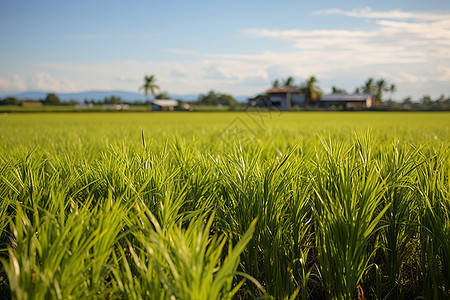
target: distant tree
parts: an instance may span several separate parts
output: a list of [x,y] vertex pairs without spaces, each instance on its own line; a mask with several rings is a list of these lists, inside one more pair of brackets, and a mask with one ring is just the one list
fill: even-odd
[[318,81],[316,77],[315,76],[311,76],[310,78],[306,80],[306,82],[301,85],[300,89],[301,93],[305,96],[305,101],[306,105],[310,105],[312,103],[317,103],[319,96],[323,93],[321,89],[318,85]]
[[275,80],[274,80],[272,84],[272,88],[280,88],[280,83],[278,79],[277,79]]
[[114,96],[109,97],[105,97],[104,100],[104,104],[120,104],[122,103],[122,99],[119,97],[117,97],[113,95]]
[[389,87],[388,91],[389,93],[389,99],[392,99],[392,94],[396,92],[396,86],[395,84],[391,84]]
[[380,79],[376,81],[372,78],[368,78],[366,82],[359,88],[355,88],[355,93],[359,93],[361,91],[366,94],[370,94],[374,95],[375,103],[377,106],[381,105],[383,97],[383,93],[388,92],[393,93],[397,90],[395,84],[388,84],[385,79]]
[[412,99],[409,95],[408,97],[404,98],[402,104],[405,105],[411,105],[412,103]]
[[56,94],[52,93],[48,93],[43,103],[47,105],[57,105],[61,104],[61,102],[59,98]]
[[215,105],[219,104],[218,97],[216,93],[212,90],[205,95],[203,94],[199,95],[197,103],[199,104],[206,105]]
[[148,97],[149,91],[154,97],[155,95],[157,90],[159,90],[159,86],[157,85],[156,84],[156,79],[154,75],[149,75],[151,76],[146,75],[144,78],[144,83],[139,89],[139,90],[143,90],[146,97]]
[[155,97],[155,99],[169,99],[169,96],[167,92],[162,92],[158,93]]
[[378,105],[379,105],[382,103],[383,93],[386,92],[391,92],[391,93],[395,92],[396,88],[394,84],[389,85],[384,79],[381,79],[377,81],[375,85],[375,100]]
[[21,103],[14,97],[8,97],[6,98],[1,101],[0,102],[1,105],[18,105]]
[[227,106],[233,106],[237,105],[237,101],[231,95],[216,93],[215,91],[211,90],[205,95],[201,94],[198,98],[197,104],[204,105],[217,105],[219,104]]
[[437,98],[435,102],[439,104],[444,104],[446,99],[445,100],[445,95],[443,94],[441,94],[439,98]]
[[80,104],[80,102],[76,100],[73,99],[69,100],[66,104],[66,105],[71,106],[75,105]]
[[122,103],[122,101],[121,97],[111,96],[111,100],[113,103],[114,104],[118,104]]
[[347,94],[346,90],[345,89],[341,89],[334,86],[332,88],[332,93],[335,94]]
[[231,106],[233,107],[237,105],[238,104],[234,97],[230,95],[226,94],[220,94],[219,97],[219,104],[221,104],[227,106]]
[[429,106],[433,104],[433,102],[432,98],[428,95],[424,95],[420,101],[421,104],[425,106]]
[[294,88],[295,86],[294,82],[294,78],[291,76],[290,76],[284,80],[283,83],[283,87],[289,87]]
[[368,78],[366,82],[364,84],[362,88],[363,93],[368,94],[375,94],[376,90],[375,83],[373,78]]
[[450,96],[444,100],[444,105],[450,106]]

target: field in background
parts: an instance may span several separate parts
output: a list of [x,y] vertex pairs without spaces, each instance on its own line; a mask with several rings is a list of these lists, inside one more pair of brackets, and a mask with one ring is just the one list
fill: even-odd
[[445,299],[450,291],[450,113],[306,112],[253,112],[246,113],[77,113],[5,114],[0,116],[0,213],[2,264],[0,292],[11,291],[14,299],[81,298],[171,299],[251,299],[258,296],[307,299],[348,299],[362,297],[369,299],[411,299],[418,297]]
[[161,141],[170,137],[174,138],[176,133],[180,138],[204,142],[218,139],[223,143],[225,136],[230,136],[239,131],[243,141],[252,140],[262,143],[277,144],[277,140],[283,135],[283,141],[303,142],[317,141],[318,135],[333,136],[341,139],[352,137],[355,132],[364,131],[371,129],[375,135],[393,139],[405,139],[413,138],[420,142],[436,138],[445,141],[444,137],[448,135],[450,114],[446,112],[427,113],[417,112],[403,113],[389,112],[385,113],[375,112],[308,112],[304,113],[292,112],[262,112],[254,111],[249,113],[185,113],[181,112],[157,113],[129,113],[123,114],[91,113],[3,114],[0,119],[2,144],[12,146],[7,142],[10,138],[19,139],[17,143],[21,145],[30,141],[44,143],[45,138],[53,141],[51,143],[61,143],[60,139],[51,135],[74,137],[78,140],[104,142],[106,147],[111,140],[125,140],[132,138],[134,143],[140,137],[142,130],[149,140]]

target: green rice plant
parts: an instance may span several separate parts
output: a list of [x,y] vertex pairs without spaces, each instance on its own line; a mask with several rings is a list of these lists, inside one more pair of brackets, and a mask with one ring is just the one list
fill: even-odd
[[389,207],[383,217],[382,221],[386,226],[383,227],[380,235],[383,246],[386,267],[389,280],[389,288],[386,297],[389,299],[396,299],[403,292],[399,290],[405,285],[400,284],[400,280],[405,280],[409,275],[403,273],[404,264],[411,261],[415,258],[416,245],[418,240],[419,225],[419,221],[417,217],[419,213],[419,207],[415,191],[415,183],[417,179],[417,168],[422,162],[417,160],[420,158],[419,151],[421,149],[410,146],[411,150],[404,144],[402,144],[398,141],[389,148],[383,148],[378,161],[381,176],[386,186],[386,191],[383,198],[382,205]]
[[185,202],[183,206],[183,210],[190,211],[215,209],[217,198],[216,174],[211,166],[211,161],[209,156],[198,148],[197,144],[193,142],[189,143],[177,136],[175,136],[171,145],[169,160],[172,166],[178,170],[174,180],[179,186],[183,186],[183,191],[185,191]]
[[33,148],[26,151],[20,151],[16,153],[17,158],[11,163],[9,168],[5,170],[5,174],[2,174],[2,185],[7,185],[12,193],[7,196],[10,200],[19,199],[24,205],[32,205],[36,197],[40,197],[42,193],[46,192],[45,188],[48,181],[45,172],[43,172],[46,160],[43,154],[36,149],[38,148]]
[[[200,277],[220,291],[219,297],[238,299],[269,298],[281,299],[292,298],[312,299],[356,297],[356,289],[367,298],[448,298],[449,172],[449,113],[288,113],[278,114],[251,115],[246,113],[102,114],[8,114],[0,123],[0,220],[3,266],[6,272],[0,273],[0,293],[9,289],[13,299],[37,293],[38,297],[57,298],[59,294],[65,298],[90,298],[163,299],[213,293],[211,288],[199,283]],[[227,257],[245,236],[251,226],[255,226],[253,236],[243,248],[230,273],[221,289],[217,276]],[[369,128],[373,131],[352,137],[352,132]],[[330,145],[317,138],[317,134],[330,136]],[[234,136],[234,129],[244,130]]]
[[10,188],[5,182],[5,178],[3,174],[7,173],[10,167],[6,161],[6,158],[0,154],[0,200],[1,198],[0,205],[0,255],[6,249],[8,242],[7,231],[6,233],[5,228],[9,222],[10,217],[8,212],[9,206],[9,194],[11,193]]
[[[87,174],[85,194],[90,195],[94,195],[96,199],[100,199],[106,196],[111,190],[113,198],[122,198],[131,203],[135,200],[143,201],[150,207],[152,211],[156,211],[161,202],[166,196],[166,192],[171,189],[169,186],[175,184],[179,171],[177,167],[170,164],[168,158],[171,155],[166,146],[161,149],[152,149],[149,145],[144,148],[138,145],[121,142],[113,144],[108,147],[103,151],[99,151],[99,158],[90,163],[82,173]],[[180,182],[180,188],[184,184]]]
[[316,239],[318,247],[321,272],[327,290],[332,299],[353,299],[364,274],[374,254],[374,251],[368,251],[369,241],[379,228],[378,224],[389,206],[379,209],[379,205],[384,194],[384,186],[379,174],[373,164],[371,153],[371,143],[368,134],[358,138],[354,146],[349,147],[331,142],[327,144],[323,142],[324,152],[318,152],[312,179],[315,194],[314,215],[317,226]]
[[[108,263],[112,249],[122,225],[123,208],[119,202],[113,205],[111,199],[105,201],[102,208],[90,205],[91,199],[86,200],[86,205],[80,205],[72,201],[66,201],[64,195],[58,194],[52,194],[51,201],[55,203],[53,211],[43,209],[35,203],[31,208],[17,203],[15,207],[17,213],[11,223],[14,236],[14,244],[8,248],[9,255],[8,259],[1,259],[8,277],[13,299],[84,299],[101,298],[112,292],[111,287],[107,280],[109,272]],[[29,219],[29,212],[33,215],[33,219]]]
[[219,219],[223,220],[227,227],[223,230],[239,238],[254,217],[258,219],[253,238],[242,255],[242,269],[253,276],[265,286],[269,294],[278,299],[288,298],[297,293],[301,287],[305,294],[309,275],[305,261],[300,260],[306,258],[309,249],[306,241],[308,228],[304,211],[308,211],[305,200],[309,197],[300,193],[299,189],[291,191],[292,178],[298,177],[297,169],[292,158],[296,148],[291,149],[284,155],[279,155],[277,160],[270,162],[265,165],[259,163],[261,155],[268,155],[263,150],[248,148],[244,151],[242,145],[234,144],[232,152],[213,159],[221,176],[220,181],[222,187],[220,193],[222,200]]
[[170,295],[163,286],[155,268],[153,259],[150,253],[146,253],[146,250],[137,241],[133,241],[133,244],[125,238],[126,244],[118,243],[115,250],[112,254],[114,267],[112,271],[114,278],[111,282],[115,287],[117,297],[136,300],[141,299],[170,299]]
[[241,148],[233,147],[231,153],[219,153],[211,158],[216,166],[217,170],[216,180],[219,185],[219,200],[217,214],[220,228],[225,232],[236,242],[249,226],[255,217],[259,220],[255,228],[255,233],[253,238],[242,255],[242,271],[253,276],[264,285],[263,277],[264,275],[261,264],[262,258],[261,256],[262,252],[259,248],[261,244],[259,239],[260,233],[264,227],[265,219],[263,219],[264,209],[262,209],[259,195],[255,195],[259,189],[256,183],[260,180],[259,167],[257,163],[260,152],[251,152],[243,153]]
[[8,214],[9,202],[10,201],[5,200],[0,202],[0,253],[4,251],[6,249],[7,243],[6,233],[4,230],[8,223],[10,218]]
[[[8,224],[10,220],[10,211],[9,198],[8,196],[11,192],[7,185],[3,184],[4,178],[2,174],[6,174],[9,167],[8,163],[5,158],[0,152],[0,257],[7,257],[7,248],[10,242],[11,235],[9,231]],[[3,269],[4,268],[0,268],[0,294],[4,297],[10,297],[9,288],[6,275]]]
[[422,247],[422,268],[424,275],[424,296],[428,299],[448,299],[450,292],[450,188],[450,171],[449,166],[450,152],[448,148],[438,148],[426,153],[426,163],[421,165],[418,169],[418,182],[417,191],[419,198],[423,203],[422,214],[420,214],[420,221],[421,227],[420,236]]
[[[293,275],[293,280],[299,288],[300,293],[303,300],[309,299],[309,292],[308,283],[315,264],[316,260],[311,258],[313,250],[316,250],[314,245],[315,237],[313,230],[311,202],[312,189],[310,184],[307,179],[307,175],[305,173],[300,182],[293,182],[291,188],[293,194],[289,200],[289,215],[291,227],[285,234],[285,238],[292,237],[292,244],[290,248],[290,261],[291,265],[290,268]],[[299,169],[294,169],[298,171]]]
[[[252,237],[256,221],[252,222],[249,228],[237,244],[233,246],[227,241],[226,235],[211,232],[214,219],[214,213],[209,217],[205,224],[206,214],[200,214],[192,219],[183,227],[181,222],[173,223],[170,227],[163,229],[156,218],[145,205],[141,204],[139,217],[143,224],[136,224],[135,229],[132,233],[136,244],[127,242],[128,246],[127,250],[120,250],[117,261],[121,268],[115,273],[119,288],[123,294],[123,298],[136,299],[143,299],[147,298],[160,299],[232,299],[244,282],[243,279],[234,285],[235,276],[242,276],[256,282],[246,274],[237,272],[240,254]],[[134,268],[136,272],[130,272]],[[225,247],[228,242],[228,248]]]

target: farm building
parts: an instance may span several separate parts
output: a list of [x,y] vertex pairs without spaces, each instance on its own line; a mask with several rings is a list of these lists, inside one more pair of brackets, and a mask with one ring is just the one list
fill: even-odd
[[21,105],[23,107],[41,107],[43,106],[42,102],[36,101],[25,101],[27,102],[22,102]]
[[302,95],[300,95],[300,90],[295,88],[289,87],[285,87],[283,88],[271,88],[266,92],[273,106],[283,110],[289,110],[295,106],[304,107],[305,105],[305,97]]
[[328,95],[321,95],[319,102],[319,106],[328,108],[333,106],[336,107],[340,107],[344,109],[349,108],[369,108],[373,107],[373,96],[369,94],[332,94]]
[[[352,108],[369,108],[373,107],[373,96],[369,94],[329,94],[320,96],[318,103],[317,103],[319,107],[328,108],[334,107],[343,109]],[[265,106],[272,106],[284,110],[289,110],[295,107],[306,107],[305,97],[301,93],[299,89],[287,87],[288,88],[271,88],[266,92],[268,99]]]
[[104,109],[109,110],[127,110],[129,109],[129,105],[127,104],[107,104],[103,105]]
[[152,102],[152,109],[153,111],[168,110],[173,111],[178,104],[178,101],[169,99],[157,99]]

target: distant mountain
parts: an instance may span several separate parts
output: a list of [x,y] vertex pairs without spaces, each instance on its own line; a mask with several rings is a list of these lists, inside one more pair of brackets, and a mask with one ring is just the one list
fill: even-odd
[[[97,101],[103,100],[105,97],[109,97],[114,96],[119,97],[126,102],[145,101],[146,97],[141,93],[130,92],[124,91],[84,91],[86,92],[72,93],[55,93],[62,101],[67,101],[74,100],[82,103],[85,99]],[[45,99],[48,93],[39,91],[26,92],[9,95],[0,95],[1,97],[12,96],[20,100],[40,100]],[[171,99],[186,101],[197,101],[199,94],[168,94]],[[246,102],[249,97],[247,96],[235,96],[235,99],[239,102]]]

